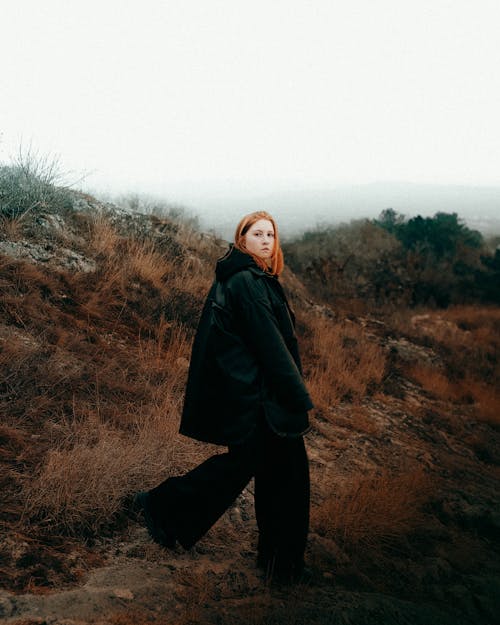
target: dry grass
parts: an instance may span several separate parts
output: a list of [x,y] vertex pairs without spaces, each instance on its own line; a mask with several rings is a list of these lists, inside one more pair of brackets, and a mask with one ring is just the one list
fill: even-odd
[[455,306],[443,311],[400,311],[392,316],[390,322],[397,331],[410,337],[413,341],[424,342],[436,351],[444,365],[441,369],[421,363],[417,363],[405,369],[406,374],[434,397],[445,402],[472,404],[476,419],[497,426],[500,420],[500,394],[498,390],[500,383],[500,308],[479,306]]
[[454,382],[440,370],[430,366],[420,364],[407,367],[406,372],[409,378],[415,381],[426,391],[439,400],[446,402],[473,404],[474,414],[477,420],[496,425],[500,425],[500,394],[498,389],[476,379],[467,377],[460,381]]
[[444,401],[455,402],[460,400],[462,396],[461,389],[455,384],[451,382],[448,376],[438,369],[431,366],[420,364],[415,364],[406,368],[406,373],[408,377],[418,383],[423,389],[437,398]]
[[500,328],[500,308],[489,306],[470,306],[453,306],[445,310],[440,313],[443,318],[457,324],[461,329],[472,331],[478,330],[482,331],[487,330],[490,337],[494,335],[498,337],[498,331]]
[[426,336],[439,342],[464,343],[476,342],[484,337],[484,342],[492,342],[497,345],[500,338],[500,308],[491,306],[453,306],[447,309],[440,310],[428,309],[406,309],[400,308],[386,314],[385,319],[388,325],[399,333],[413,337]]
[[126,496],[153,483],[170,472],[174,462],[175,446],[176,420],[166,415],[162,418],[143,419],[132,432],[124,432],[89,418],[76,426],[76,430],[62,446],[49,450],[43,464],[34,477],[27,482],[24,489],[26,518],[34,519],[43,524],[50,524],[52,530],[75,532],[94,532],[103,525],[109,525],[121,507]]
[[317,408],[325,410],[345,399],[357,400],[366,395],[370,388],[381,381],[385,370],[386,356],[383,349],[375,342],[368,338],[361,327],[348,321],[337,322],[322,318],[312,318],[307,320],[310,332],[305,361],[307,372],[307,381],[314,402]]
[[368,476],[359,474],[351,476],[342,484],[319,506],[312,511],[312,526],[321,534],[349,548],[379,546],[391,543],[419,526],[423,519],[421,507],[430,497],[433,491],[429,477],[420,469],[395,475],[385,472],[380,475]]
[[90,251],[95,253],[104,257],[109,257],[114,254],[121,238],[116,229],[107,216],[100,212],[89,219],[88,245]]
[[0,215],[0,238],[4,238],[9,241],[16,241],[20,239],[22,235],[22,217],[8,218]]
[[477,420],[485,422],[496,426],[500,426],[500,392],[498,387],[492,387],[481,381],[475,380],[466,380],[464,383],[464,389],[472,396],[474,403],[474,414]]
[[[56,346],[44,368],[45,374],[57,390],[68,383],[73,389],[73,414],[64,417],[64,407],[56,396],[52,404],[61,414],[55,423],[53,416],[46,419],[46,432],[50,432],[53,440],[34,479],[27,480],[24,490],[26,501],[25,517],[52,524],[62,530],[74,533],[82,530],[94,532],[103,524],[109,524],[120,509],[126,496],[167,476],[179,463],[176,450],[183,450],[176,439],[181,395],[180,391],[185,382],[189,341],[182,326],[164,321],[158,325],[156,338],[139,338],[131,345],[110,345],[109,349],[104,348],[93,363],[89,373],[94,375],[85,383],[83,379],[89,363],[77,362],[71,369],[72,354]],[[37,406],[47,414],[47,407]]]
[[[158,251],[151,241],[122,237],[106,218],[98,217],[84,233],[89,245],[87,252],[97,258],[98,270],[91,274],[80,274],[2,258],[0,324],[3,329],[0,344],[0,364],[2,371],[0,406],[4,422],[24,433],[36,432],[36,438],[24,437],[23,462],[9,486],[9,498],[22,487],[26,498],[25,521],[45,523],[67,532],[94,532],[103,524],[110,524],[128,494],[163,478],[199,452],[196,447],[174,441],[187,371],[192,333],[207,287],[206,280],[196,274],[190,277],[188,272],[176,278],[177,257]],[[179,321],[177,312],[189,321],[188,327]],[[82,220],[82,229],[89,227],[89,221]]]
[[367,407],[359,403],[353,403],[349,408],[347,415],[340,415],[336,413],[331,419],[336,425],[372,436],[378,436],[381,432],[381,428],[374,418],[373,415]]

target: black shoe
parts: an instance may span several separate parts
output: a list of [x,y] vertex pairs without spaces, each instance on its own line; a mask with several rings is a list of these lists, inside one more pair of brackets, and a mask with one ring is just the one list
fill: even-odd
[[134,510],[142,512],[147,529],[150,536],[156,543],[168,548],[175,548],[176,540],[175,534],[171,531],[166,531],[154,518],[152,513],[150,497],[149,493],[145,491],[141,491],[136,494],[133,499]]

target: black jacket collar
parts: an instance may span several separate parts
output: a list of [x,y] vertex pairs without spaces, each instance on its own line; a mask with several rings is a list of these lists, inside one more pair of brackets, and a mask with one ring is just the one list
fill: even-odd
[[249,269],[264,276],[270,276],[258,266],[250,255],[243,252],[238,249],[231,244],[226,254],[219,259],[216,264],[216,279],[219,281],[225,281],[231,276],[244,269]]

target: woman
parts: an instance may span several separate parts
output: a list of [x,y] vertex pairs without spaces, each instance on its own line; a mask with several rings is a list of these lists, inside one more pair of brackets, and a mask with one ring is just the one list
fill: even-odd
[[307,411],[313,406],[303,381],[293,316],[278,278],[283,269],[283,256],[274,219],[265,212],[255,212],[243,218],[237,226],[234,244],[217,263],[215,279],[204,306],[193,346],[181,423],[180,432],[195,439],[227,446],[227,453],[213,456],[185,475],[169,478],[151,491],[137,494],[136,503],[143,512],[150,534],[155,541],[170,548],[178,541],[187,550],[200,539],[239,495],[251,478],[255,476],[255,510],[259,533],[257,563],[272,577],[281,581],[296,581],[302,577],[309,518],[309,478],[308,461],[302,436],[309,428]]

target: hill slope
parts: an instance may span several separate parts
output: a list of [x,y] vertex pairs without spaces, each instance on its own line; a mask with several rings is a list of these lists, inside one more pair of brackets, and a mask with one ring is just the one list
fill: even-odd
[[17,219],[3,219],[0,240],[1,485],[0,616],[10,623],[302,623],[495,623],[495,601],[500,589],[497,536],[500,523],[498,488],[500,449],[498,430],[498,396],[490,381],[498,379],[499,310],[461,309],[417,316],[403,310],[389,319],[343,317],[313,302],[297,276],[287,271],[282,279],[296,308],[306,377],[317,406],[307,444],[310,458],[313,502],[308,558],[314,573],[310,585],[288,589],[267,585],[254,563],[256,537],[251,484],[209,534],[189,552],[163,550],[150,542],[142,525],[127,512],[126,502],[133,492],[193,466],[219,449],[179,437],[177,427],[191,344],[200,309],[212,278],[214,260],[226,249],[222,243],[179,222],[121,211],[76,193],[72,208],[56,211],[47,206]]

